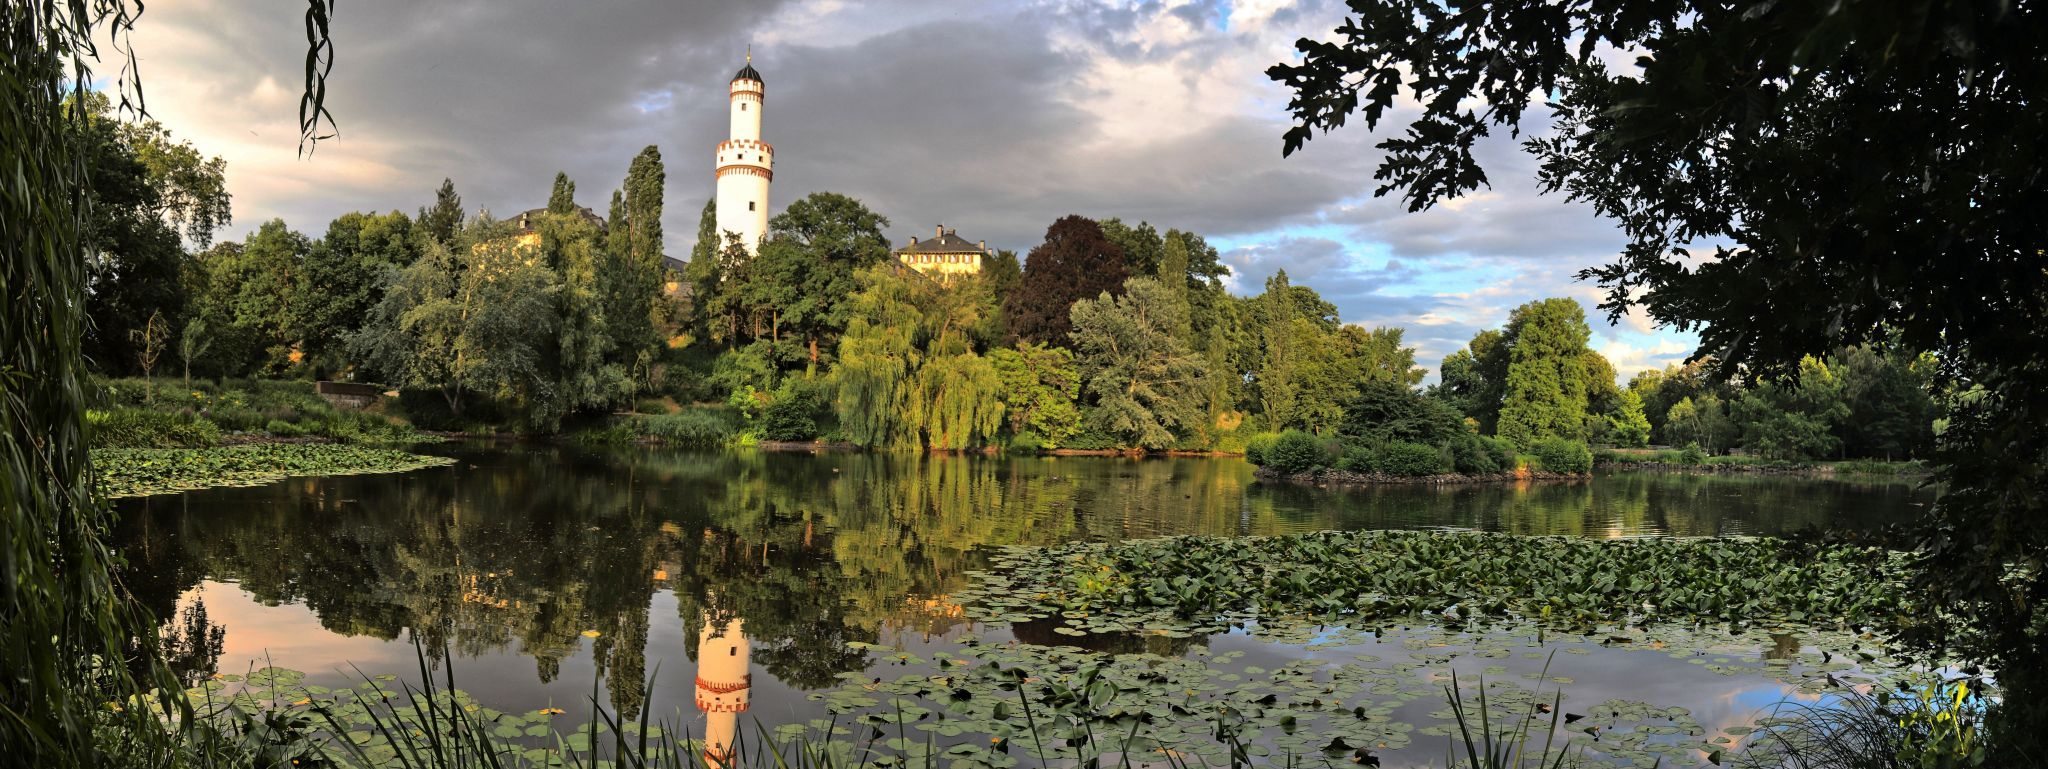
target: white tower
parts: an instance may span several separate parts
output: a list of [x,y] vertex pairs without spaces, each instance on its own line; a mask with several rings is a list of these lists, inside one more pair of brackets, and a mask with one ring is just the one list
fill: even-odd
[[696,705],[707,717],[704,745],[705,766],[714,769],[733,766],[738,714],[748,711],[750,704],[750,641],[743,635],[741,619],[734,618],[721,624],[708,619],[701,631],[698,652],[698,672],[696,678]]
[[773,147],[761,140],[762,111],[764,100],[763,84],[760,73],[752,67],[749,51],[746,65],[731,79],[729,92],[730,138],[718,145],[716,172],[716,225],[721,234],[737,233],[750,254],[756,253],[768,229],[769,190],[772,179]]

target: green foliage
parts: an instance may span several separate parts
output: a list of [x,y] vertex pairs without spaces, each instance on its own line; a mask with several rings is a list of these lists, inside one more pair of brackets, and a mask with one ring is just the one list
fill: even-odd
[[915,437],[899,416],[911,392],[911,378],[923,358],[916,341],[922,314],[910,285],[878,265],[861,272],[862,290],[851,299],[850,321],[838,347],[839,364],[833,373],[836,396],[834,406],[848,439],[861,447],[903,446],[913,444]]
[[1442,474],[1451,470],[1452,466],[1438,449],[1431,445],[1402,441],[1392,441],[1373,448],[1369,453],[1366,466],[1366,471],[1395,476],[1429,476]]
[[1244,457],[1250,463],[1256,466],[1264,466],[1267,461],[1267,452],[1280,436],[1279,432],[1260,432],[1252,435],[1245,440]]
[[1591,334],[1582,309],[1575,299],[1553,298],[1524,304],[1511,314],[1505,341],[1509,348],[1504,391],[1497,434],[1525,448],[1544,438],[1581,439],[1588,403],[1588,340]]
[[1008,453],[1027,456],[1040,454],[1053,447],[1046,444],[1046,440],[1033,431],[1026,430],[1013,434],[1005,449]]
[[992,443],[1003,422],[1003,380],[988,360],[969,351],[954,355],[929,355],[919,368],[904,417],[907,422],[921,429],[926,446],[934,450],[961,450]]
[[422,207],[415,219],[420,232],[445,248],[454,246],[464,221],[465,216],[461,198],[457,193],[451,179],[445,179],[437,190],[435,203],[430,207]]
[[1618,395],[1618,407],[1615,413],[1605,417],[1610,426],[1609,436],[1617,445],[1635,447],[1647,445],[1652,427],[1646,415],[1643,402],[1639,394],[1633,390],[1622,390]]
[[278,444],[190,449],[94,449],[97,490],[109,497],[142,496],[205,488],[262,485],[293,476],[401,472],[453,463],[452,459],[414,454],[398,450],[330,444]]
[[1311,434],[1295,429],[1280,434],[1261,450],[1258,464],[1281,474],[1289,475],[1304,472],[1325,466],[1331,463],[1324,441]]
[[1978,676],[1949,677],[1939,673],[1918,675],[1872,692],[1851,692],[1823,705],[1794,704],[1764,721],[1735,765],[1748,769],[1771,767],[1896,767],[1915,769],[1962,769],[1994,765],[1986,720],[1992,701],[1989,682]]
[[1530,453],[1536,457],[1538,469],[1556,473],[1583,474],[1591,471],[1593,463],[1592,455],[1586,444],[1561,438],[1548,438],[1535,441],[1529,448]]
[[1682,398],[1670,408],[1665,418],[1664,431],[1668,440],[1698,447],[1711,455],[1732,446],[1737,436],[1737,427],[1728,417],[1722,401],[1712,394],[1704,394],[1696,405],[1691,397]]
[[1802,361],[1798,378],[1761,383],[1744,391],[1731,407],[1734,420],[1742,426],[1742,446],[1769,459],[1789,460],[1811,460],[1835,453],[1842,446],[1834,428],[1849,415],[1840,379],[1823,361],[1810,357]]
[[818,437],[817,415],[823,406],[822,400],[812,388],[789,386],[780,391],[761,413],[757,431],[763,439],[771,441],[807,441]]
[[697,448],[713,448],[724,444],[736,434],[735,420],[726,412],[717,409],[691,408],[677,413],[634,417],[634,424],[639,434],[669,445]]
[[1011,433],[1020,436],[1029,431],[1045,448],[1056,448],[1066,439],[1080,431],[1080,410],[1077,400],[1080,393],[1080,374],[1071,351],[1042,344],[1027,345],[1020,343],[1016,347],[992,349],[987,357],[1002,382],[1001,397],[1006,407]]
[[[1064,617],[1060,622],[1081,625],[1139,622],[1152,626],[1162,614],[1177,618],[1189,632],[1227,626],[1231,613],[1255,610],[1259,618],[1301,617],[1361,625],[1414,618],[1456,606],[1457,621],[1510,617],[1561,629],[1590,630],[1629,616],[1636,621],[1855,624],[1895,621],[1913,610],[1901,592],[1909,557],[1874,548],[1833,545],[1802,548],[1767,539],[1662,539],[1616,540],[1419,531],[1362,531],[1247,538],[1180,537],[1113,544],[1079,543],[1041,549],[1014,548],[999,557],[995,572],[970,592],[1004,595],[1003,615],[1023,618]],[[1114,573],[1125,589],[1088,597],[1074,588],[1080,574]]]
[[348,369],[347,341],[373,313],[383,296],[389,274],[413,264],[420,256],[420,238],[414,234],[414,223],[403,214],[395,211],[385,214],[347,213],[331,222],[325,238],[313,244],[298,275],[293,300],[299,309],[293,316],[294,331],[306,356],[320,373]]
[[1402,441],[1437,445],[1468,434],[1463,418],[1451,405],[1437,398],[1422,394],[1401,383],[1381,381],[1367,383],[1358,388],[1358,395],[1346,404],[1339,432],[1346,440],[1375,444],[1391,441]]
[[187,412],[166,412],[129,408],[121,408],[110,411],[90,410],[85,413],[90,445],[94,448],[198,448],[218,445],[221,433],[219,427],[210,421]]
[[1480,475],[1508,471],[1514,469],[1514,457],[1512,445],[1500,439],[1472,434],[1466,434],[1452,439],[1445,444],[1451,459],[1451,470],[1458,473]]
[[575,183],[567,177],[566,172],[557,172],[546,207],[547,213],[565,215],[574,213],[578,207],[574,200]]
[[1196,409],[1202,368],[1199,361],[1173,332],[1186,324],[1185,308],[1173,301],[1166,288],[1155,278],[1133,278],[1125,285],[1123,296],[1103,295],[1075,303],[1072,309],[1074,341],[1085,390],[1096,402],[1105,426],[1128,444],[1154,450],[1174,444],[1176,430],[1190,430],[1205,421]]

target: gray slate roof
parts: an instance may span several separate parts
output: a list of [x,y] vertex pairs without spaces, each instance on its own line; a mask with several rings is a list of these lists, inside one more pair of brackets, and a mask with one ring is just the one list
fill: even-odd
[[975,243],[960,237],[948,230],[944,235],[916,242],[891,252],[898,254],[942,254],[985,253],[984,249]]

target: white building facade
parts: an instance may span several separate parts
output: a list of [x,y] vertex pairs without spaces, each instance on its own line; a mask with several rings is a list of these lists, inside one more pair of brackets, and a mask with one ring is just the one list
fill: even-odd
[[760,73],[752,67],[750,53],[747,64],[731,79],[729,91],[730,138],[718,145],[716,171],[716,225],[721,234],[737,234],[750,255],[756,254],[768,230],[769,194],[773,173],[773,147],[761,139],[764,88]]

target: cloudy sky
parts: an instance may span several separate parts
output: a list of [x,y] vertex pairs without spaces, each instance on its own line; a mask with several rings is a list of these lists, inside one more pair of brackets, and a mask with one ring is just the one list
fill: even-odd
[[1360,123],[1281,158],[1287,94],[1261,73],[1291,56],[1296,38],[1327,37],[1344,13],[1336,0],[989,0],[686,0],[434,0],[340,0],[333,33],[339,59],[328,86],[341,133],[306,160],[298,157],[295,121],[305,45],[299,5],[268,0],[161,0],[149,4],[134,39],[152,115],[208,153],[226,157],[236,222],[222,237],[236,239],[272,217],[317,236],[331,218],[351,210],[415,210],[450,176],[469,207],[507,213],[543,205],[556,170],[577,180],[580,201],[601,211],[639,148],[658,144],[666,161],[670,253],[686,253],[702,203],[713,194],[713,150],[727,128],[726,85],[750,44],[767,89],[763,137],[777,148],[776,206],[817,190],[849,193],[891,219],[898,243],[944,222],[965,237],[1025,252],[1061,214],[1114,217],[1201,232],[1226,253],[1233,291],[1253,294],[1278,269],[1336,302],[1346,322],[1402,327],[1428,367],[1525,301],[1553,295],[1580,298],[1594,322],[1594,342],[1623,375],[1683,358],[1694,340],[1632,318],[1610,327],[1593,309],[1597,291],[1570,276],[1612,257],[1624,240],[1586,208],[1535,193],[1532,162],[1505,136],[1481,149],[1496,186],[1417,215],[1372,195],[1375,139]]

